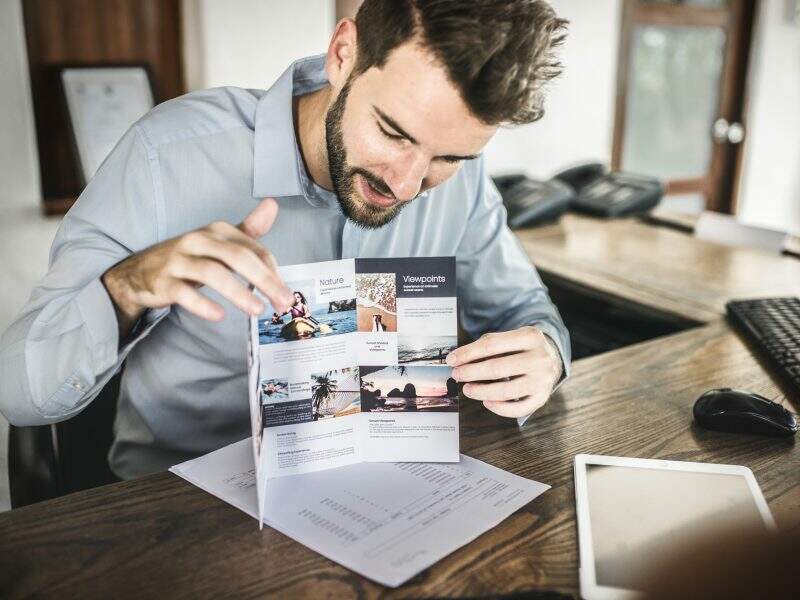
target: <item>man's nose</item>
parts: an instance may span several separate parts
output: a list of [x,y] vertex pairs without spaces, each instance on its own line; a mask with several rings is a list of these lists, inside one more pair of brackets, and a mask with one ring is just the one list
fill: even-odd
[[424,179],[427,174],[429,166],[429,162],[427,158],[416,152],[410,152],[403,155],[399,160],[393,161],[392,168],[389,175],[385,180],[398,200],[405,201],[411,200],[419,194]]

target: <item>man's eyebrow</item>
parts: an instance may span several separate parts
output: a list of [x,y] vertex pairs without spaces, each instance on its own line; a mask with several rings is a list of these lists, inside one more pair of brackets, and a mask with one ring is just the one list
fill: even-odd
[[373,105],[373,108],[383,121],[384,121],[398,133],[409,141],[414,144],[418,144],[417,140],[409,134],[401,127],[390,117],[387,115],[376,106]]
[[[382,120],[399,134],[413,144],[418,144],[417,140],[409,134],[390,117],[383,112],[378,107],[373,105],[373,108],[378,115]],[[455,162],[465,160],[472,160],[478,157],[477,153],[472,155],[450,155],[438,156],[435,158],[448,162]]]

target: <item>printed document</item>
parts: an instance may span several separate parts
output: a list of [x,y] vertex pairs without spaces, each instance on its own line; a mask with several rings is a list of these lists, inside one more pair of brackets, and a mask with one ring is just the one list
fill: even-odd
[[[458,463],[361,462],[330,470],[278,478],[270,481],[265,504],[264,523],[332,560],[370,579],[391,587],[397,587],[426,568],[493,527],[547,490],[549,486],[517,476],[462,454]],[[172,467],[172,472],[256,518],[259,514],[251,439],[247,439],[199,458]]]
[[458,387],[444,359],[457,345],[457,310],[454,257],[427,257],[423,258],[351,259],[280,267],[279,274],[294,295],[294,304],[284,312],[265,300],[266,312],[250,320],[249,387],[255,466],[259,499],[264,500],[267,480],[367,462],[457,462],[459,458],[459,410]]

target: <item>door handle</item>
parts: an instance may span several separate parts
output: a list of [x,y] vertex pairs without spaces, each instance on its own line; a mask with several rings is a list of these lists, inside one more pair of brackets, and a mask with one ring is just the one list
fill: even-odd
[[715,142],[720,143],[728,143],[733,145],[741,143],[743,141],[745,133],[743,125],[738,122],[729,123],[727,119],[720,117],[713,123],[712,130],[712,136]]

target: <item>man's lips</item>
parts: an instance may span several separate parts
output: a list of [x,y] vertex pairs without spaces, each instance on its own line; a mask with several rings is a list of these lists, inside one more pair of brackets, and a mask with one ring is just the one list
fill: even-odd
[[356,182],[362,196],[370,203],[383,207],[391,207],[396,203],[396,199],[382,194],[375,190],[362,175],[358,174],[356,176]]

